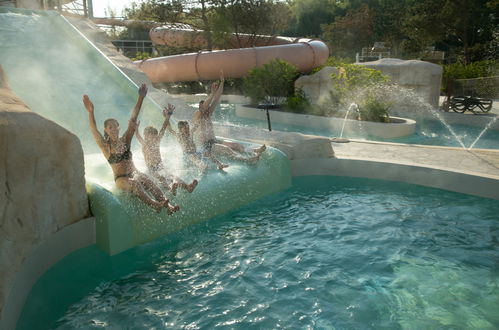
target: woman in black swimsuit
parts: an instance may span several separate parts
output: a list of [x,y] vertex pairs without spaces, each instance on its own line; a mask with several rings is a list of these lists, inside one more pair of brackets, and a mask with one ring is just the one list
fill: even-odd
[[[116,185],[119,189],[131,192],[158,212],[160,212],[162,208],[167,207],[170,214],[178,210],[178,206],[172,206],[155,183],[144,174],[138,171],[135,167],[132,160],[132,154],[130,150],[131,142],[137,126],[137,119],[144,99],[147,93],[147,87],[144,83],[139,89],[139,96],[130,118],[128,127],[123,136],[119,137],[119,122],[115,119],[107,119],[104,123],[104,135],[103,137],[97,128],[94,113],[94,106],[87,95],[83,95],[83,102],[85,107],[89,114],[90,127],[95,140],[97,144],[108,161],[113,171]],[[148,195],[149,192],[154,198]]]

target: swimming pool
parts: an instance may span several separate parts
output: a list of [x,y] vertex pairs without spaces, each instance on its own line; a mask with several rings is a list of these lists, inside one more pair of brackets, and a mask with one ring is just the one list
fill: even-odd
[[[366,139],[371,140],[410,144],[435,145],[442,146],[457,147],[461,146],[454,135],[447,129],[443,123],[433,118],[433,116],[429,115],[425,118],[421,117],[417,119],[416,133],[410,136],[391,139],[384,139],[377,137],[371,137],[360,134],[345,133],[343,138]],[[226,103],[220,106],[218,110],[214,114],[214,121],[228,125],[249,126],[267,129],[267,122],[259,120],[239,117],[235,115],[235,105]],[[285,124],[275,122],[271,120],[272,130],[296,132],[307,134],[331,137],[339,137],[341,132],[333,130]],[[484,127],[476,127],[457,124],[451,125],[451,127],[466,147],[470,146],[480,134]],[[495,130],[487,130],[485,133],[474,146],[474,148],[495,149],[499,149],[499,131]],[[195,108],[198,104],[192,104]]]
[[335,177],[295,177],[292,188],[207,222],[189,227],[175,234],[135,248],[111,258],[92,247],[77,251],[48,271],[33,288],[19,323],[19,329],[126,328],[212,328],[218,326],[232,328],[335,328],[348,329],[371,328],[407,329],[440,328],[467,329],[471,328],[492,329],[499,327],[499,267],[499,202],[493,200],[412,185],[373,180]]

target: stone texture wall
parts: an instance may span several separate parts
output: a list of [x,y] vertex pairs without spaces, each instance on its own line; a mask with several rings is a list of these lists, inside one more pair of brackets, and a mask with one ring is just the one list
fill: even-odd
[[23,101],[9,88],[4,72],[0,66],[0,315],[16,275],[26,257],[45,239],[66,226],[87,217],[89,213],[87,194],[85,188],[83,151],[79,139],[67,130],[31,111]]
[[405,60],[390,58],[385,58],[377,61],[360,63],[359,64],[370,68],[378,70],[391,77],[392,81],[397,83],[401,86],[412,90],[426,102],[434,107],[438,107],[442,75],[443,71],[442,66],[433,63],[417,60]]
[[[443,68],[439,65],[428,62],[417,60],[403,60],[391,58],[386,58],[377,61],[360,63],[356,64],[381,71],[384,74],[389,76],[392,81],[403,87],[411,90],[425,102],[429,103],[432,107],[438,107]],[[318,105],[328,105],[329,92],[333,90],[331,74],[337,74],[338,69],[333,67],[325,67],[313,75],[303,76],[296,80],[295,87],[303,90],[311,103]]]
[[333,88],[331,74],[338,74],[338,69],[334,67],[324,67],[319,71],[314,74],[310,75],[305,75],[298,78],[295,82],[295,88],[303,91],[307,97],[310,103],[316,105],[327,105],[329,102],[330,93]]

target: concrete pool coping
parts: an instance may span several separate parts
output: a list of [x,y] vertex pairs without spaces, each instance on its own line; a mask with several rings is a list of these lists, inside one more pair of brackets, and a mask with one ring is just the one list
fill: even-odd
[[317,175],[330,175],[358,177],[396,181],[436,188],[499,200],[499,150],[487,149],[475,149],[469,150],[460,148],[422,145],[411,145],[372,141],[350,140],[344,143],[338,143],[332,142],[335,157],[327,159],[300,159],[292,160],[292,176]]

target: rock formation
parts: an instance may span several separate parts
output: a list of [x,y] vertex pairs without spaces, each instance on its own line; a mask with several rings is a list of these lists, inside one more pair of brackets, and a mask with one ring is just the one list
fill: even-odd
[[384,74],[390,76],[392,81],[403,87],[410,89],[422,98],[426,102],[435,107],[438,107],[439,103],[440,88],[443,70],[442,66],[433,63],[417,60],[404,60],[392,58],[385,58],[377,61],[360,63],[358,64],[381,71]]
[[18,272],[27,256],[43,241],[61,229],[88,216],[89,212],[87,195],[85,188],[83,151],[79,139],[67,130],[51,121],[31,111],[25,103],[10,89],[4,72],[0,66],[0,314]]

